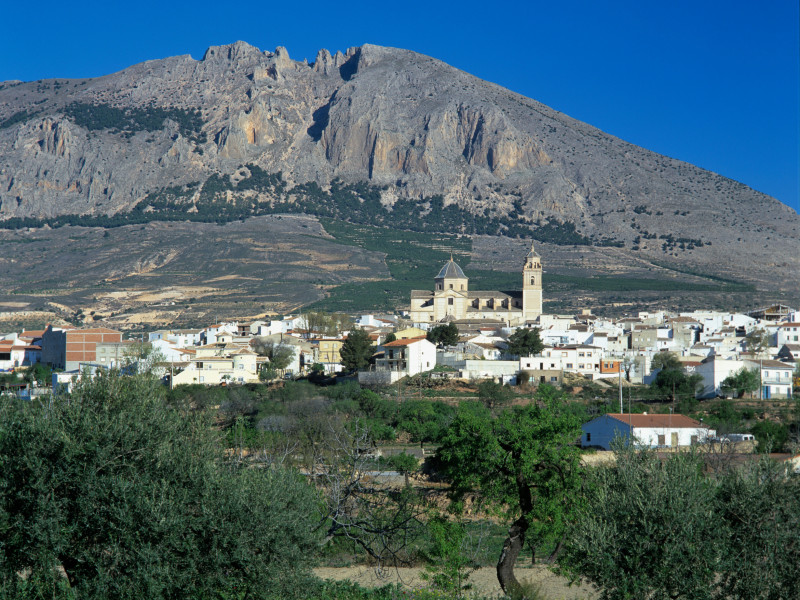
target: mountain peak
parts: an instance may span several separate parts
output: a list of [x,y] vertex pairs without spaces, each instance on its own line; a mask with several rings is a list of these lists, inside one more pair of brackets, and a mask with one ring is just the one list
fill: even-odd
[[[723,261],[728,255],[746,256],[749,267],[782,286],[796,285],[800,276],[800,216],[777,201],[724,177],[629,144],[527,98],[413,51],[368,44],[336,52],[320,49],[312,65],[292,60],[284,46],[267,53],[244,41],[208,47],[201,61],[171,58],[143,63],[104,77],[71,82],[24,83],[0,87],[0,218],[51,218],[59,215],[124,213],[181,190],[180,201],[193,202],[212,195],[212,186],[225,186],[227,202],[267,206],[276,199],[265,192],[239,189],[237,182],[257,168],[267,175],[281,173],[287,185],[313,185],[328,191],[335,181],[379,188],[382,210],[413,206],[428,211],[454,210],[468,215],[459,226],[463,232],[490,218],[514,222],[497,233],[523,237],[542,231],[573,231],[564,240],[611,243],[642,259],[703,262],[737,276],[736,267]],[[795,275],[775,277],[776,269]]]
[[208,47],[203,56],[202,61],[224,60],[233,61],[246,57],[251,58],[263,56],[262,50],[244,41],[237,41],[231,44],[212,46]]

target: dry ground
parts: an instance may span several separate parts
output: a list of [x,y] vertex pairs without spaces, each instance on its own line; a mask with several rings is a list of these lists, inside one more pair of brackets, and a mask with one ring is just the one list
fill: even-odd
[[[393,583],[401,583],[410,588],[425,587],[426,583],[419,575],[425,571],[421,568],[407,568],[389,569],[379,574],[374,568],[363,566],[339,568],[324,567],[315,569],[316,575],[323,579],[342,580],[347,579],[365,587],[375,587]],[[552,600],[592,600],[598,597],[598,593],[588,586],[569,586],[567,580],[554,574],[544,566],[532,568],[516,568],[515,572],[519,581],[527,581],[537,584],[543,599]],[[496,571],[493,567],[483,567],[474,572],[467,581],[473,585],[471,593],[483,598],[495,598],[503,596],[497,580]]]
[[0,230],[0,244],[6,250],[0,258],[0,311],[14,322],[27,318],[24,313],[38,312],[42,322],[64,319],[74,323],[99,324],[121,329],[198,326],[219,318],[248,320],[291,311],[303,305],[323,298],[327,290],[339,284],[389,278],[383,254],[335,243],[316,219],[302,216],[280,215],[259,217],[220,225],[209,223],[153,223],[108,229],[75,227],[14,231]]

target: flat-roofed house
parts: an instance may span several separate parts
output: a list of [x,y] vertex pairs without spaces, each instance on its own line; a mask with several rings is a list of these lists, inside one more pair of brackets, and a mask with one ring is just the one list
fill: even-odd
[[412,338],[392,341],[383,345],[385,353],[383,358],[378,360],[376,368],[402,372],[406,375],[411,376],[421,372],[433,369],[436,364],[436,346],[424,338]]
[[788,322],[780,325],[777,330],[777,347],[781,347],[786,344],[800,344],[800,323],[796,322]]
[[96,347],[97,343],[121,342],[122,336],[120,332],[105,328],[71,329],[48,326],[43,335],[41,345],[42,349],[41,362],[49,365],[54,368],[59,368],[68,371],[78,369],[80,363],[96,363]]
[[792,398],[793,392],[793,378],[794,364],[785,363],[775,360],[749,360],[748,362],[751,367],[760,370],[761,386],[761,390],[760,394],[762,399]]

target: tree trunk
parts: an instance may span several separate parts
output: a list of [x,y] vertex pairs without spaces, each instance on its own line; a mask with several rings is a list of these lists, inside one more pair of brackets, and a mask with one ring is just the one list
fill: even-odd
[[522,589],[520,584],[516,578],[514,572],[514,566],[519,555],[524,545],[526,532],[529,527],[528,521],[525,514],[513,523],[509,530],[509,534],[504,543],[500,558],[497,565],[497,574],[498,580],[505,595],[515,599],[523,599]]

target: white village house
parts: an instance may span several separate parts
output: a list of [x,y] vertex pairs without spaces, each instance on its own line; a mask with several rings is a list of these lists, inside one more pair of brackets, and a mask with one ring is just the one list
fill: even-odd
[[408,339],[399,339],[382,345],[385,356],[377,359],[373,369],[366,371],[359,371],[358,376],[359,383],[369,385],[390,384],[406,376],[412,376],[433,369],[436,365],[436,346],[424,338],[412,338]]
[[611,443],[615,438],[632,439],[638,444],[653,448],[675,448],[704,443],[717,434],[714,430],[710,430],[700,422],[683,415],[675,414],[626,414],[610,413],[596,418],[582,426],[581,447],[597,447],[607,450],[611,449]]

